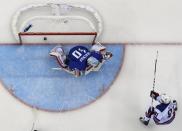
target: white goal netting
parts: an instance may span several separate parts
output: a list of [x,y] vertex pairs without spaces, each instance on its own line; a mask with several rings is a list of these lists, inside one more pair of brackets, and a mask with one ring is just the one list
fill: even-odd
[[102,21],[100,16],[97,11],[89,6],[85,5],[73,4],[58,3],[54,2],[54,3],[39,4],[26,6],[27,7],[22,8],[16,12],[13,18],[12,25],[12,29],[15,39],[21,43],[57,43],[93,43],[98,40],[100,35],[102,32]]

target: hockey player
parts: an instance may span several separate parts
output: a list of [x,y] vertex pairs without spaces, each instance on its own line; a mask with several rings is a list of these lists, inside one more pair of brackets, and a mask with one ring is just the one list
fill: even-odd
[[151,91],[150,96],[159,103],[156,107],[150,107],[146,113],[144,117],[140,117],[140,121],[145,125],[148,125],[149,122],[152,117],[154,121],[157,125],[162,125],[171,123],[174,119],[175,117],[175,113],[177,110],[177,104],[176,100],[172,100],[170,97],[165,94],[158,95],[160,94],[154,91]]
[[70,73],[77,77],[82,75],[84,74],[86,75],[92,71],[98,71],[104,62],[106,60],[112,57],[112,53],[108,52],[106,52],[106,48],[100,44],[99,43],[94,45],[93,45],[90,50],[87,48],[83,46],[77,46],[73,47],[69,52],[67,56],[64,52],[64,51],[61,46],[57,46],[52,49],[50,53],[51,56],[55,56],[57,59],[62,69],[69,73]]

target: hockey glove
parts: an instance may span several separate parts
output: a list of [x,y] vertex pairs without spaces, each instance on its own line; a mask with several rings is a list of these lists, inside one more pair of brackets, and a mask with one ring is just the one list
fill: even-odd
[[159,95],[160,94],[154,91],[151,91],[150,93],[150,97],[154,98],[156,100]]
[[151,118],[151,117],[154,113],[154,107],[149,107],[148,111],[146,113],[146,117]]

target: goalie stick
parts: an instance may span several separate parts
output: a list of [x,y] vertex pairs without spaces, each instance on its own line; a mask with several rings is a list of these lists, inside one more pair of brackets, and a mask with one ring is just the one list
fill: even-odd
[[58,68],[60,67],[56,68],[52,68],[50,69],[55,70],[62,71],[63,70],[74,75],[75,73],[72,71],[68,70],[64,68]]
[[[105,61],[105,60],[99,64],[96,68],[92,67],[88,69],[83,73],[86,75],[87,75],[92,71],[99,71],[99,70]],[[50,69],[55,70],[62,71],[63,70],[74,75],[75,75],[74,71],[71,71],[64,68],[58,68],[60,67],[56,68],[52,68]]]
[[[152,90],[154,91],[155,90],[155,86],[156,74],[157,67],[158,53],[158,49],[157,52],[155,62],[154,74],[153,85]],[[152,98],[151,106],[153,106],[153,99],[155,98]]]

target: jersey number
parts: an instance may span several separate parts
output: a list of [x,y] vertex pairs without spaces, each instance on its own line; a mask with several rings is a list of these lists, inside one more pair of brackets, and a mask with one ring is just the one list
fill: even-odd
[[79,51],[75,50],[72,54],[75,58],[79,59],[82,55]]
[[78,48],[78,50],[75,50],[72,54],[75,58],[79,59],[83,54],[81,53],[86,53],[86,50]]
[[168,112],[168,117],[170,118],[172,114],[172,110],[171,108]]

